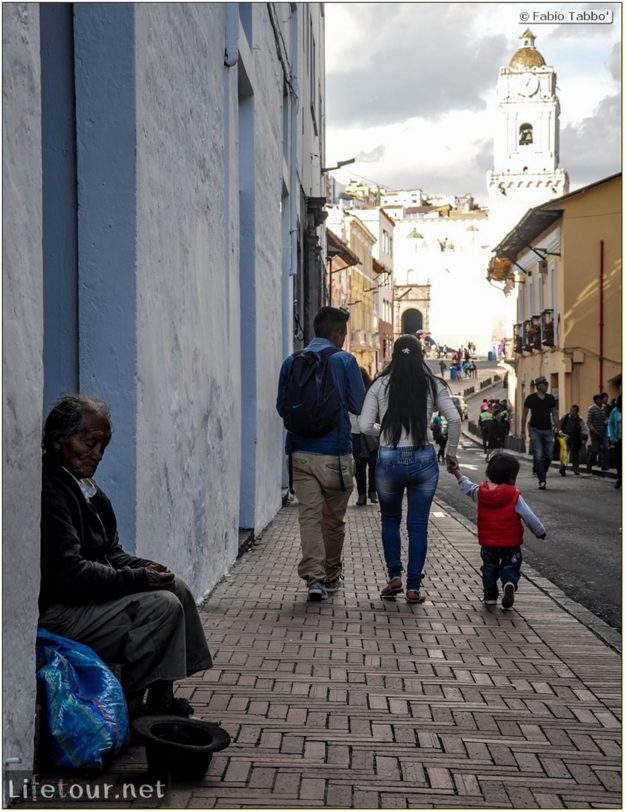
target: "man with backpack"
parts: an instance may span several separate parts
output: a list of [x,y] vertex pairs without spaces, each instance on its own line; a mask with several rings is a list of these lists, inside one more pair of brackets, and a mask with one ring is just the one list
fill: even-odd
[[307,582],[309,601],[321,601],[341,586],[342,554],[345,531],[345,513],[353,487],[353,463],[349,413],[360,415],[365,390],[360,370],[355,357],[342,350],[347,333],[348,313],[340,308],[321,307],[313,322],[315,337],[304,350],[290,355],[283,363],[280,374],[276,407],[287,429],[285,450],[289,457],[289,488],[297,496],[302,556],[298,569],[299,576]]

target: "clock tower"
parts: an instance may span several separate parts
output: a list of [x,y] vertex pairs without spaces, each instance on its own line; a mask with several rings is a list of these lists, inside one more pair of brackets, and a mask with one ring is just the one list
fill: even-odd
[[508,66],[500,69],[497,92],[496,131],[494,141],[494,170],[488,173],[488,186],[490,217],[495,241],[501,239],[529,208],[568,193],[568,173],[559,167],[559,102],[556,92],[556,74],[553,67],[546,65],[543,57],[536,47],[534,34],[528,29],[521,36],[521,46],[511,58]]

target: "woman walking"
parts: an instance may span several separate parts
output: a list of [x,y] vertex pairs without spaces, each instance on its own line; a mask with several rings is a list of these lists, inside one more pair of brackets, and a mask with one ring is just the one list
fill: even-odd
[[427,527],[430,508],[439,478],[438,465],[430,429],[433,412],[437,411],[448,420],[448,434],[447,467],[450,472],[457,466],[456,454],[461,428],[460,417],[445,383],[433,375],[424,361],[419,341],[414,335],[403,335],[395,342],[391,363],[374,381],[366,394],[359,422],[362,433],[381,437],[376,470],[376,485],[381,511],[382,541],[389,581],[380,594],[382,598],[393,598],[403,591],[400,528],[401,524],[403,494],[407,491],[408,560],[406,582],[406,599],[408,603],[421,603],[425,600],[420,591],[422,572],[427,553]]

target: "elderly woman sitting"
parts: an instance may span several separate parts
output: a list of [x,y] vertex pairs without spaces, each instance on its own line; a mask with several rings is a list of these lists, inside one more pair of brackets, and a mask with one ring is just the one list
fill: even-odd
[[186,584],[163,565],[125,553],[119,542],[115,514],[108,498],[92,479],[111,439],[111,422],[108,407],[98,399],[69,394],[60,399],[52,408],[45,422],[43,442],[43,483],[42,488],[40,626],[52,632],[87,644],[106,661],[123,665],[121,678],[131,718],[143,713],[172,713],[188,717],[194,711],[187,700],[173,698],[173,681],[211,667],[212,663],[196,604]]

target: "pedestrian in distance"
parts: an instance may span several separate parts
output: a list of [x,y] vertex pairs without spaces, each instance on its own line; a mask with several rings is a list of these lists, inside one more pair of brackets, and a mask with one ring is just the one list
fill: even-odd
[[483,401],[480,407],[480,413],[478,418],[478,422],[482,439],[483,451],[486,456],[489,450],[490,434],[491,425],[493,418],[493,414],[489,406],[488,401]]
[[353,485],[354,463],[352,455],[350,413],[360,414],[364,393],[364,383],[355,357],[342,349],[347,333],[348,311],[325,306],[316,314],[313,324],[315,337],[305,349],[286,358],[280,372],[276,407],[285,424],[287,431],[285,450],[289,458],[289,488],[297,497],[302,557],[298,566],[298,575],[306,582],[309,601],[321,601],[341,586],[343,545],[345,532],[345,513]]
[[557,402],[553,396],[547,393],[548,383],[544,376],[538,376],[534,382],[536,391],[525,398],[521,422],[521,438],[525,444],[527,418],[530,413],[529,429],[533,455],[534,471],[537,477],[539,489],[545,490],[548,471],[552,460],[554,441],[554,429],[559,429],[559,422]]
[[609,449],[608,430],[607,426],[608,420],[608,411],[602,394],[596,394],[593,398],[593,404],[589,407],[587,417],[587,424],[589,432],[590,444],[586,469],[588,474],[592,474],[592,467],[595,461],[598,460],[602,473],[608,470],[609,466]]
[[503,411],[498,402],[492,407],[492,418],[489,424],[489,428],[488,445],[489,453],[503,448],[505,439],[503,419],[502,413]]
[[[368,493],[370,503],[377,504],[378,500],[375,488],[375,472],[378,449],[378,442],[377,438],[364,435],[360,432],[358,416],[350,413],[350,417],[352,436],[352,447],[355,469],[355,477],[358,496],[356,506],[366,506]],[[365,367],[359,367],[365,389],[371,384],[371,379]]]
[[502,427],[503,439],[502,447],[505,447],[506,440],[508,436],[510,427],[510,413],[506,398],[504,398],[499,401],[499,409],[498,418],[501,422]]
[[499,595],[498,581],[502,586],[503,592],[501,605],[504,610],[513,606],[521,571],[522,560],[523,524],[527,526],[537,538],[544,539],[546,535],[545,528],[527,504],[516,486],[516,480],[520,467],[519,461],[513,456],[504,452],[497,452],[490,457],[486,470],[487,480],[478,485],[462,474],[458,465],[449,469],[457,479],[460,489],[477,503],[477,517],[478,539],[481,548],[483,599],[486,605],[496,605]]
[[610,413],[608,420],[608,436],[610,444],[613,444],[615,448],[617,476],[617,480],[614,487],[618,489],[621,485],[622,457],[622,440],[621,395],[619,395],[615,405]]
[[608,419],[611,412],[614,407],[614,404],[610,402],[608,393],[602,391],[601,395],[602,401],[607,411]]
[[[574,475],[579,475],[579,455],[581,449],[588,439],[588,429],[579,413],[579,406],[573,403],[568,413],[564,415],[560,421],[560,430],[566,441],[568,458],[571,464]],[[566,466],[561,463],[559,471],[560,475],[566,476]]]
[[445,463],[445,453],[448,435],[448,424],[446,419],[443,415],[436,414],[432,420],[431,426],[433,438],[438,447],[437,460],[441,464]]
[[447,370],[447,365],[444,360],[441,359],[439,362],[440,373],[442,378],[444,379],[445,375],[445,371]]
[[460,416],[452,400],[446,383],[433,375],[424,360],[418,340],[413,335],[403,335],[395,342],[390,364],[373,382],[367,392],[359,422],[362,433],[380,437],[376,477],[376,487],[380,505],[382,543],[389,581],[381,592],[382,599],[392,598],[403,592],[401,542],[402,501],[405,491],[407,496],[408,559],[406,581],[406,602],[413,604],[423,603],[424,597],[420,590],[423,568],[427,553],[429,512],[439,478],[439,471],[429,427],[435,410],[448,420],[448,444],[446,457],[448,464],[457,464],[456,455],[461,426]]

